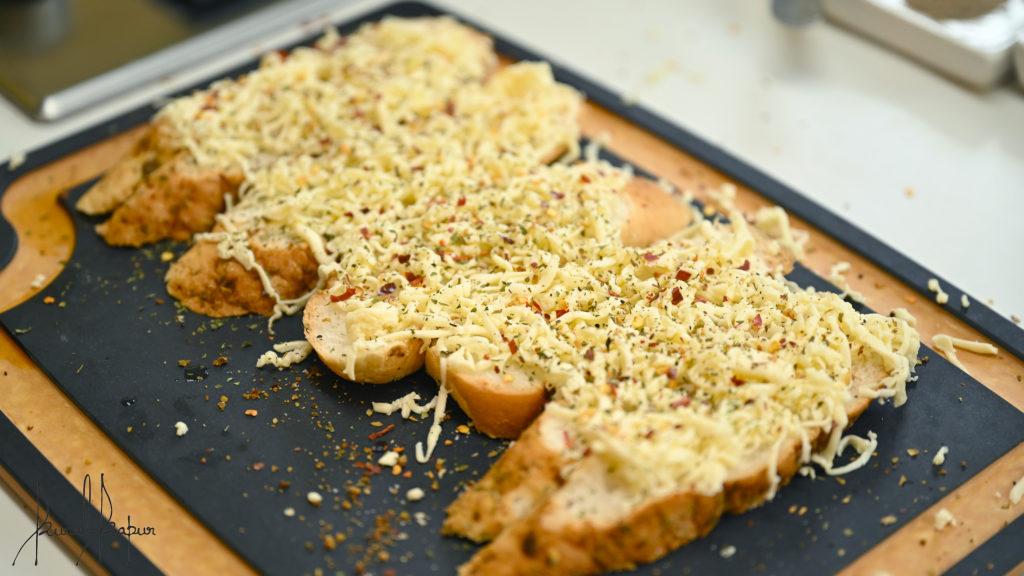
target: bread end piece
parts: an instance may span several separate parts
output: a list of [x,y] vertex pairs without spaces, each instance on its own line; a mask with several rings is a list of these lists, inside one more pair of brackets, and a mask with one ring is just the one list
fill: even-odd
[[[496,438],[517,438],[542,411],[547,398],[547,392],[543,383],[535,381],[523,373],[507,368],[502,375],[491,372],[471,372],[454,365],[448,365],[443,383],[480,432]],[[426,371],[441,383],[440,353],[432,348],[426,354]]]

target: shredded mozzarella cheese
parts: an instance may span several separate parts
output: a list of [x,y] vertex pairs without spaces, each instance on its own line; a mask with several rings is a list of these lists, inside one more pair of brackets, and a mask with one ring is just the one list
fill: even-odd
[[257,369],[267,365],[272,365],[279,369],[283,369],[304,361],[312,351],[312,346],[305,340],[292,341],[275,344],[273,350],[269,350],[262,354],[257,361]]

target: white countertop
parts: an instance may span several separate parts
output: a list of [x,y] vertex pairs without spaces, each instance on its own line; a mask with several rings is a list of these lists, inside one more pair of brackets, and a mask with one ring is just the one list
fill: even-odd
[[[768,3],[747,0],[618,2],[449,0],[441,3],[615,90],[726,149],[838,213],[1005,314],[1024,316],[1024,162],[1024,95],[1010,84],[987,94],[976,94],[868,41],[822,22],[798,30],[784,28],[771,19]],[[127,95],[85,113],[54,124],[37,124],[0,99],[0,158],[41,146],[153,99],[173,83]],[[0,496],[0,562],[12,555],[32,529],[31,521],[8,496]],[[41,551],[39,567],[20,559],[15,574],[63,574],[77,571],[64,555]],[[255,49],[250,47],[177,78],[183,85],[250,57]],[[382,2],[348,4],[337,13],[352,16]]]

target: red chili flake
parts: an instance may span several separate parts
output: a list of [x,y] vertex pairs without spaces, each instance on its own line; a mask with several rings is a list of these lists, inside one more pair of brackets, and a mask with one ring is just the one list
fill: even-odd
[[584,358],[589,361],[593,361],[595,357],[595,353],[593,348],[589,348],[584,354]]
[[411,286],[421,286],[423,283],[423,277],[407,272],[404,276]]
[[743,380],[735,376],[731,376],[731,383],[735,386],[741,386],[747,383]]
[[677,271],[675,276],[676,280],[684,281],[688,281],[692,276],[692,274],[685,270],[681,269]]
[[557,191],[552,191],[551,194],[555,199],[560,200],[564,199],[565,195],[564,193]]
[[671,408],[676,409],[689,406],[692,400],[687,396],[683,396],[683,397],[671,403],[670,406]]
[[644,260],[648,262],[652,262],[656,261],[659,257],[659,255],[654,254],[650,252],[647,252],[643,254],[643,256]]
[[379,293],[382,295],[390,295],[396,291],[397,287],[394,282],[390,282],[385,284],[380,288]]
[[555,311],[555,313],[556,319],[561,317],[568,312],[568,310],[563,308],[564,309],[559,309]]
[[289,52],[287,50],[281,49],[276,52],[280,56],[282,60],[286,60],[289,56]]
[[342,294],[338,295],[331,295],[330,298],[332,302],[337,302],[344,301],[350,298],[356,294],[357,290],[351,287],[347,289]]
[[568,432],[565,430],[563,430],[563,437],[566,447],[570,449],[574,448],[574,443]]
[[518,348],[514,340],[510,339],[506,339],[506,342],[508,347],[511,354],[513,355],[517,354]]
[[653,437],[655,433],[656,432],[652,429],[645,434],[645,438],[649,439]]
[[584,174],[580,176],[580,181],[583,183],[590,183],[591,181],[590,177],[588,175]]
[[759,328],[762,326],[763,322],[762,318],[760,314],[756,314],[752,321],[752,323],[755,327]]
[[501,236],[502,240],[507,244],[511,244],[510,245],[514,243],[513,239],[507,236]]
[[708,267],[706,270],[706,274],[709,275],[714,275],[715,273],[715,269],[711,267]]
[[678,374],[678,370],[676,366],[672,366],[668,368],[666,372],[666,376],[670,379],[674,380],[677,378]]
[[355,215],[350,211],[346,211],[344,214],[346,217],[351,218]]
[[673,287],[671,295],[671,301],[673,305],[678,305],[683,299],[681,292],[678,287]]
[[695,301],[699,303],[706,303],[709,301],[704,296],[698,295],[696,296],[695,297]]
[[369,239],[370,235],[369,231],[367,227],[364,227],[360,228],[360,233],[364,239]]
[[743,264],[739,267],[740,270],[747,271],[750,269],[750,261],[748,260],[744,260]]
[[445,113],[451,116],[454,115],[455,111],[455,106],[453,101],[449,99],[446,103],[445,108]]
[[466,198],[464,197],[460,197],[457,202],[457,206],[460,207],[465,205],[466,203]]
[[400,264],[404,264],[408,263],[411,257],[410,255],[406,254],[403,255],[399,255],[398,254],[397,259]]
[[529,307],[535,311],[537,313],[543,316],[544,315],[543,310],[541,307],[535,300],[531,300],[529,304]]
[[395,428],[395,424],[392,423],[377,431],[369,434],[368,437],[369,440],[376,440],[387,434]]

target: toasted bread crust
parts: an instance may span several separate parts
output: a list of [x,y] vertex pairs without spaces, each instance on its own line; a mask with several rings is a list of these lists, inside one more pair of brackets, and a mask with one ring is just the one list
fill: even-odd
[[414,338],[394,340],[390,346],[360,352],[356,355],[353,374],[348,374],[348,355],[353,353],[347,334],[344,317],[332,308],[329,294],[323,290],[312,296],[306,305],[303,319],[305,336],[323,362],[336,374],[352,381],[374,384],[382,384],[403,378],[421,369],[424,361],[423,342]]
[[532,516],[513,524],[459,569],[459,576],[487,576],[558,574],[564,576],[594,574],[634,568],[638,563],[652,562],[684,544],[709,533],[716,524],[725,508],[722,493],[710,496],[686,492],[678,492],[658,500],[648,502],[632,511],[627,518],[611,526],[595,526],[589,523],[548,526],[547,516],[566,513],[557,502],[550,501]]
[[[478,430],[492,437],[501,438],[517,438],[542,411],[547,398],[546,388],[542,383],[536,382],[523,375],[516,375],[513,383],[505,382],[502,376],[490,372],[480,373],[469,373],[449,366],[445,375],[445,384],[453,397],[470,418]],[[426,370],[439,384],[441,380],[439,353],[434,349],[429,349],[426,356]]]
[[216,215],[225,209],[225,195],[236,195],[243,178],[240,172],[225,172],[218,170],[197,168],[187,153],[181,152],[162,164],[140,182],[133,193],[115,209],[110,219],[95,228],[108,244],[119,246],[139,246],[164,239],[189,240],[194,233],[208,230],[213,226]]
[[[171,266],[165,278],[169,294],[192,311],[214,317],[237,316],[252,313],[271,315],[275,302],[265,291],[256,270],[247,270],[236,260],[220,258],[215,242],[201,241],[193,246]],[[317,262],[305,244],[283,244],[271,246],[252,241],[250,246],[257,261],[264,267],[280,297],[287,300],[299,297],[313,288],[317,281]]]
[[477,542],[485,542],[493,539],[509,524],[532,513],[538,504],[561,484],[560,470],[563,460],[561,453],[553,450],[545,442],[541,428],[545,417],[543,415],[534,421],[488,470],[484,477],[464,491],[448,508],[441,533],[462,536]]
[[670,193],[663,189],[654,181],[644,178],[632,178],[623,190],[623,197],[626,208],[626,218],[622,228],[621,237],[624,245],[642,247],[673,235],[691,223],[693,219],[692,207],[678,196]]
[[148,175],[158,167],[161,162],[156,153],[150,150],[140,150],[117,163],[94,184],[79,200],[76,204],[76,208],[87,215],[97,215],[109,213],[125,202],[136,190]]

